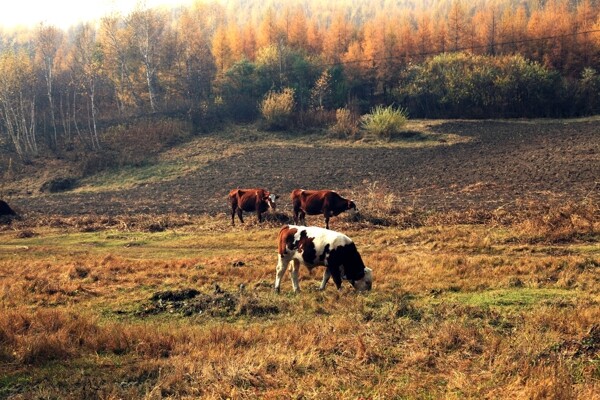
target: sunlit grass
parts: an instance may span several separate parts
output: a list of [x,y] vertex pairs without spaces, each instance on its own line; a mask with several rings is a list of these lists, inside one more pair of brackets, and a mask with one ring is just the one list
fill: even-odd
[[199,166],[181,163],[171,162],[159,162],[161,163],[139,166],[131,166],[125,167],[115,170],[104,171],[89,177],[80,180],[78,186],[73,192],[88,192],[118,190],[128,189],[143,184],[170,181],[184,176],[198,169]]
[[[34,227],[35,236],[21,238],[15,230],[0,231],[0,346],[0,396],[80,398],[91,395],[86,390],[93,383],[96,395],[146,399],[159,392],[162,397],[235,398],[277,397],[336,398],[379,397],[387,398],[518,397],[524,393],[542,396],[567,384],[581,397],[597,391],[599,375],[589,345],[595,339],[587,333],[600,317],[598,281],[600,248],[576,242],[554,245],[528,243],[520,232],[509,227],[454,225],[417,228],[360,228],[344,221],[337,222],[355,241],[367,265],[374,269],[374,290],[358,295],[347,283],[339,293],[331,285],[323,292],[317,291],[323,269],[300,271],[301,294],[294,294],[287,274],[279,296],[273,292],[278,224],[231,226],[225,221],[203,218],[157,232],[123,228],[81,232],[76,229]],[[182,312],[191,301],[163,302],[164,310],[151,300],[157,292],[194,288],[212,302],[204,312]],[[219,304],[220,291],[234,302],[231,309]]]
[[576,299],[578,295],[578,291],[572,290],[549,288],[512,288],[510,289],[497,289],[485,291],[461,293],[450,293],[443,297],[443,301],[460,303],[463,304],[484,307],[502,307],[525,308],[531,307],[543,302],[554,301],[572,301]]

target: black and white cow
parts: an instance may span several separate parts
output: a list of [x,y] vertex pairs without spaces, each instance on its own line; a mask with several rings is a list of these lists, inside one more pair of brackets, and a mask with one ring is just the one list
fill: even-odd
[[324,290],[329,278],[332,277],[337,288],[341,289],[342,279],[348,280],[357,291],[370,290],[372,285],[372,270],[366,267],[353,241],[346,235],[330,230],[318,227],[308,227],[292,225],[286,225],[280,231],[278,237],[278,260],[275,284],[275,290],[279,292],[282,278],[289,264],[292,263],[291,276],[294,291],[299,292],[298,276],[300,261],[310,269],[316,266],[326,266],[320,290]]

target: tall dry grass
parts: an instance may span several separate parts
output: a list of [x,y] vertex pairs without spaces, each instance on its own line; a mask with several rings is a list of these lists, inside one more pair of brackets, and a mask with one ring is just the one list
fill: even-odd
[[[355,241],[367,265],[375,271],[374,291],[358,295],[346,284],[340,293],[331,287],[318,293],[321,271],[300,270],[302,293],[294,295],[286,275],[280,296],[272,292],[276,257],[275,240],[280,222],[233,227],[206,219],[173,218],[165,227],[176,239],[168,242],[134,218],[123,224],[112,219],[60,220],[51,228],[36,224],[34,237],[16,238],[12,229],[0,232],[4,245],[0,252],[0,397],[29,398],[312,398],[570,398],[593,399],[599,394],[600,318],[600,257],[594,247],[597,218],[589,224],[573,222],[556,241],[556,219],[546,219],[545,208],[523,208],[523,214],[499,219],[432,215],[398,209],[396,199],[381,184],[372,184],[358,202],[361,216],[355,221],[343,216],[334,222]],[[157,292],[189,288],[202,293],[195,298],[176,301],[152,299]],[[81,231],[88,224],[112,233],[101,237],[106,247],[89,251],[84,237],[98,233]],[[140,247],[114,247],[110,242],[121,240],[122,232],[138,232]],[[577,207],[561,211],[574,222],[597,211]],[[464,220],[473,218],[474,224],[447,224],[439,221]],[[188,247],[198,247],[202,251],[186,254]],[[526,221],[543,221],[540,226]]]

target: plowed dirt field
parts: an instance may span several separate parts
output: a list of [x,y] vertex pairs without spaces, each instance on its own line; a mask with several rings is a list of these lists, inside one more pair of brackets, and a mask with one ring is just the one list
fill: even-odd
[[91,213],[110,215],[138,213],[163,213],[216,214],[227,212],[226,195],[231,188],[260,186],[281,194],[280,210],[289,211],[288,193],[295,188],[334,188],[343,194],[356,195],[367,185],[377,182],[379,187],[395,194],[400,207],[411,206],[433,211],[508,208],[519,200],[580,199],[587,196],[598,197],[600,190],[600,121],[578,121],[452,121],[433,126],[432,131],[439,133],[453,133],[471,139],[464,143],[418,148],[335,146],[254,146],[251,150],[220,159],[175,180],[144,185],[124,190],[89,193],[64,193],[29,197],[23,196],[11,199],[11,203],[22,210],[61,215],[79,215]]

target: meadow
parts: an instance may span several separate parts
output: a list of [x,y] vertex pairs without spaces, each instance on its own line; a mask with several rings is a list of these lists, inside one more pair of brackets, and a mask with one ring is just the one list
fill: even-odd
[[[374,289],[359,295],[347,283],[339,293],[331,284],[324,292],[317,291],[322,271],[301,270],[301,294],[294,294],[287,274],[279,296],[273,292],[278,222],[231,227],[210,217],[180,217],[172,215],[154,224],[102,219],[58,218],[43,226],[16,225],[0,233],[0,286],[2,313],[0,320],[0,397],[11,398],[327,398],[597,398],[600,388],[600,251],[596,236],[574,230],[569,241],[536,236],[531,219],[517,224],[436,225],[411,228],[370,226],[339,217],[336,227],[353,237],[367,265],[374,270]],[[168,218],[171,228],[153,232],[152,226],[165,222]]]
[[[318,140],[316,135],[275,134],[244,128],[220,135],[198,137],[172,148],[147,164],[109,170],[79,180],[79,187],[55,194],[37,190],[51,171],[64,176],[68,167],[47,168],[37,175],[24,168],[19,179],[5,181],[2,188],[23,218],[0,226],[0,398],[21,399],[297,398],[316,399],[420,399],[457,398],[597,399],[600,392],[600,224],[597,176],[598,165],[597,119],[565,122],[497,121],[416,122],[426,138],[381,142]],[[276,238],[281,226],[291,221],[286,192],[300,181],[311,187],[331,187],[353,196],[360,213],[332,218],[331,227],[353,238],[367,266],[374,270],[373,291],[357,294],[350,285],[318,291],[322,270],[300,269],[300,294],[294,294],[287,273],[278,296],[273,290],[277,252]],[[265,214],[266,222],[258,224],[254,215],[247,215],[246,224],[231,226],[225,199],[227,189],[244,185],[264,185],[282,194],[277,211]],[[323,226],[322,217],[307,217],[308,224]]]

